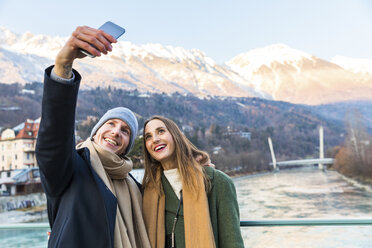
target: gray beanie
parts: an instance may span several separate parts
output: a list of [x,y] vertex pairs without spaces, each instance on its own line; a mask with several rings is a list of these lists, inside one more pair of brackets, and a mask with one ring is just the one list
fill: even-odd
[[95,135],[97,131],[107,120],[112,119],[119,119],[123,121],[129,126],[130,130],[130,138],[128,146],[126,150],[123,155],[125,155],[129,153],[133,146],[137,135],[138,128],[138,124],[137,119],[132,111],[127,108],[123,107],[118,107],[109,110],[104,114],[98,122],[93,128],[91,132],[90,137],[91,138]]

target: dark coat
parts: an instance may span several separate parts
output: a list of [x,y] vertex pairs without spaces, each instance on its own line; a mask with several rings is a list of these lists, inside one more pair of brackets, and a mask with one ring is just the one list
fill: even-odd
[[106,186],[91,166],[89,149],[85,148],[79,150],[75,149],[74,129],[75,125],[75,114],[77,98],[81,77],[78,72],[74,70],[75,80],[72,84],[66,84],[54,81],[50,78],[51,66],[45,71],[41,121],[37,140],[36,153],[37,161],[40,168],[42,184],[47,197],[48,214],[51,231],[48,247],[63,247],[70,248],[77,247],[82,248],[86,247],[105,248],[113,247],[114,231],[117,206],[117,199]]

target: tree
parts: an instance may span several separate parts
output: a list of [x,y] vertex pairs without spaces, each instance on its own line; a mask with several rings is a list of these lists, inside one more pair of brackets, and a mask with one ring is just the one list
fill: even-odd
[[336,162],[334,168],[339,171],[339,172],[348,176],[359,178],[363,180],[370,179],[372,178],[372,155],[371,157],[372,148],[370,145],[372,140],[370,136],[366,131],[365,122],[364,118],[359,112],[354,110],[350,112],[346,115],[346,119],[347,135],[345,139],[345,144],[337,153],[336,158]]
[[131,158],[133,163],[134,168],[143,168],[143,153],[144,149],[143,144],[143,137],[141,136],[142,137],[137,137],[135,140],[135,142],[132,149],[128,155],[127,156]]

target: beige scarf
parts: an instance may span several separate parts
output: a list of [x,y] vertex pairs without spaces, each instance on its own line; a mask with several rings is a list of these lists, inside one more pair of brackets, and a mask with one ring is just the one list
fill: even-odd
[[[199,188],[197,193],[193,192],[185,187],[183,189],[183,205],[185,232],[185,244],[186,248],[214,248],[216,247],[211,223],[207,198],[204,186],[203,176],[198,174],[198,183],[203,186]],[[164,248],[165,242],[165,196],[163,193],[160,197],[156,191],[154,185],[150,185],[145,188],[143,200],[143,209],[145,222],[151,245],[152,248]],[[156,177],[156,183],[161,184],[161,170],[159,167]]]
[[115,154],[104,149],[89,139],[78,145],[77,148],[87,147],[90,152],[90,156],[92,167],[105,184],[117,198],[118,204],[116,216],[114,236],[114,248],[134,248],[151,247],[148,238],[146,231],[142,214],[142,195],[133,179],[128,174],[132,169],[133,165],[130,159],[126,157],[122,158]]

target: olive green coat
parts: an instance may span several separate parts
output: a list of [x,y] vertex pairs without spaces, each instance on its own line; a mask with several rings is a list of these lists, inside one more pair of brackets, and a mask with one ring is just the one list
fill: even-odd
[[[237,248],[244,247],[240,229],[240,219],[235,187],[231,179],[227,175],[220,171],[209,167],[205,167],[205,170],[210,179],[211,184],[211,188],[208,194],[208,200],[210,216],[212,226],[216,245],[217,248]],[[165,195],[165,212],[166,234],[171,234],[173,224],[176,211],[179,204],[179,200],[173,190],[171,186],[164,175],[162,175],[162,183]],[[176,248],[184,248],[185,246],[184,224],[183,217],[183,209],[181,205],[179,216],[176,224],[175,233]]]

